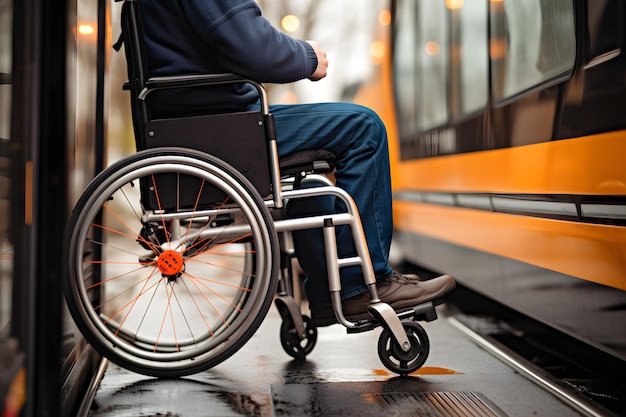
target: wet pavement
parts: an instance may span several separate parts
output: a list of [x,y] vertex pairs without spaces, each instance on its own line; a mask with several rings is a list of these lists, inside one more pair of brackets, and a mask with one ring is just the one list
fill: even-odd
[[422,324],[429,336],[431,348],[428,359],[422,368],[407,377],[401,377],[386,370],[378,358],[377,346],[380,329],[360,334],[348,334],[340,324],[320,329],[317,345],[305,361],[295,361],[282,350],[279,337],[281,318],[273,307],[264,323],[248,343],[232,357],[213,369],[188,377],[170,380],[152,378],[126,371],[113,364],[109,364],[95,396],[89,415],[93,417],[126,416],[349,416],[452,416],[464,415],[483,416],[577,416],[582,415],[477,345],[460,332],[439,309],[439,320]]

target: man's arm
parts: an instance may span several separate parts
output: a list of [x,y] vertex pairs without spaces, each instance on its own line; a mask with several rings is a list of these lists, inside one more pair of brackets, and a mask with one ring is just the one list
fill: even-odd
[[186,13],[195,30],[204,40],[218,49],[220,53],[219,63],[230,71],[264,82],[286,83],[306,78],[317,80],[325,77],[328,64],[325,53],[316,42],[307,42],[293,38],[277,30],[262,16],[259,6],[253,1],[239,1],[217,2],[223,8],[225,2],[232,7],[228,12],[223,12],[219,18],[207,16],[199,16],[198,13],[206,13],[207,1],[200,1],[187,0],[183,3],[187,9]]

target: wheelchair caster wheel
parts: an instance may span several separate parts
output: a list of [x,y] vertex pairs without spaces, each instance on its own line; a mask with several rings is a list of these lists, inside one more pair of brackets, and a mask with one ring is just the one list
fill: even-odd
[[280,331],[280,336],[281,344],[286,353],[296,359],[304,359],[313,349],[317,340],[317,328],[311,323],[311,319],[307,316],[303,315],[302,317],[304,324],[304,338],[300,338],[297,333],[293,321],[290,316],[286,316],[282,323]]
[[409,350],[405,352],[397,343],[390,332],[386,329],[383,330],[379,338],[378,345],[378,350],[379,358],[386,368],[401,375],[406,375],[419,369],[425,362],[429,353],[429,339],[424,329],[417,323],[411,320],[404,320],[402,324],[411,345]]

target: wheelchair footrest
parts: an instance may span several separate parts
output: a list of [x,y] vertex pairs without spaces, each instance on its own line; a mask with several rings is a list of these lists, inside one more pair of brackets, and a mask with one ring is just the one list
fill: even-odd
[[[424,321],[429,322],[437,319],[437,313],[433,302],[427,302],[416,306],[411,310],[401,312],[397,314],[400,320],[408,319],[412,319],[415,321]],[[372,318],[370,319],[358,321],[355,326],[347,329],[347,333],[351,334],[374,330],[381,325],[380,324],[377,319]]]
[[415,306],[413,310],[414,320],[419,321],[424,321],[428,322],[433,321],[437,319],[437,313],[434,305],[432,301]]

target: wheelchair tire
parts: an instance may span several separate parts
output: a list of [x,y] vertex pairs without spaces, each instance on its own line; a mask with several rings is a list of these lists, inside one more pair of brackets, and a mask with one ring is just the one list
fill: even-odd
[[65,245],[65,293],[68,307],[79,329],[98,352],[123,368],[146,375],[173,378],[204,371],[224,361],[240,349],[256,331],[267,314],[276,291],[280,251],[272,217],[262,198],[247,179],[225,162],[202,152],[183,148],[156,148],[137,153],[116,162],[94,178],[78,201],[67,226]]
[[316,344],[318,334],[317,329],[311,321],[310,317],[303,315],[302,317],[304,325],[304,337],[302,338],[297,335],[295,326],[291,317],[287,315],[283,320],[280,330],[280,339],[282,347],[286,353],[295,359],[303,359],[310,353],[311,353]]
[[403,320],[402,325],[411,345],[409,350],[405,352],[400,347],[389,330],[383,329],[379,337],[378,346],[378,350],[379,358],[386,368],[401,375],[407,375],[419,369],[425,362],[429,354],[430,346],[429,339],[425,330],[416,322],[412,320]]

